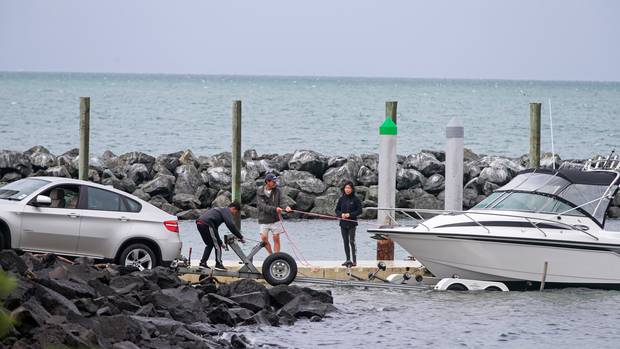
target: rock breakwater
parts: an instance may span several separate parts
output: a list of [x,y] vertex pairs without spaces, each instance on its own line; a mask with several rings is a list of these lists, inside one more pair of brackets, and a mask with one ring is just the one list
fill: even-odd
[[84,258],[68,261],[51,254],[43,255],[25,254],[19,257],[13,250],[0,251],[0,267],[16,280],[16,286],[4,301],[4,305],[14,320],[14,326],[0,342],[0,347],[27,348],[93,348],[244,348],[252,346],[244,335],[232,332],[234,326],[255,325],[270,326],[293,325],[297,319],[306,318],[312,321],[321,321],[328,313],[336,311],[330,292],[284,285],[268,288],[252,280],[244,279],[228,284],[217,285],[210,277],[193,286],[180,279],[172,269],[160,267],[138,272],[136,268],[113,265],[95,265],[92,260]]
[[[182,219],[195,219],[208,207],[229,205],[231,198],[231,153],[221,153],[210,156],[197,156],[190,150],[154,156],[140,152],[131,152],[120,155],[107,151],[100,155],[91,155],[89,179],[133,194]],[[241,176],[242,218],[257,216],[255,197],[257,188],[263,185],[264,174],[271,172],[277,174],[285,203],[301,211],[332,215],[343,183],[348,180],[356,184],[356,192],[363,203],[364,212],[361,218],[376,218],[376,211],[366,209],[377,206],[378,154],[365,154],[342,156],[328,156],[309,150],[300,150],[285,154],[258,154],[253,149],[244,152]],[[397,186],[396,206],[403,208],[444,209],[445,152],[427,150],[416,154],[398,156],[396,188]],[[464,160],[464,183],[470,183],[464,188],[463,205],[465,209],[473,207],[493,191],[509,181],[520,171],[526,168],[529,162],[526,155],[519,158],[478,155],[466,149]],[[78,149],[73,149],[61,155],[51,154],[44,146],[36,146],[24,152],[0,150],[0,183],[13,181],[24,177],[39,175],[78,178]],[[558,155],[544,154],[541,161],[541,167],[560,166],[563,162]],[[608,215],[620,218],[620,198],[617,197]],[[585,160],[571,160],[567,162],[570,167]],[[300,218],[299,213],[288,217]]]

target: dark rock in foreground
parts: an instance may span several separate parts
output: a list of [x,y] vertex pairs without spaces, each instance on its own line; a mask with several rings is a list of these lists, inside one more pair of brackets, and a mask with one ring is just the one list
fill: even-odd
[[[0,264],[3,270],[16,279],[16,286],[3,303],[15,321],[15,326],[0,343],[0,347],[30,348],[51,347],[151,348],[176,347],[209,348],[245,348],[253,346],[243,335],[233,334],[228,341],[222,334],[239,325],[275,326],[292,325],[297,319],[306,318],[311,321],[321,321],[328,313],[336,311],[330,292],[284,285],[269,288],[252,280],[244,279],[218,286],[212,283],[192,285],[178,278],[173,270],[161,267],[141,272],[134,269],[112,265],[96,265],[89,259],[76,259],[73,264],[60,260],[53,255],[34,255],[27,253],[21,256],[10,250],[0,251]],[[135,153],[125,160],[148,164],[150,159]]]

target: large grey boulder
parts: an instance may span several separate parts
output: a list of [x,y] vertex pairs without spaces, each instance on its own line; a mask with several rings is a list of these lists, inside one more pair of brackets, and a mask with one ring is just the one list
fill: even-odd
[[6,150],[2,150],[0,153],[0,172],[7,172],[10,170],[14,170],[25,176],[29,175],[32,171],[32,166],[29,157],[20,152]]
[[407,169],[415,169],[419,171],[427,177],[428,177],[436,173],[443,173],[445,170],[445,165],[441,162],[434,156],[428,153],[417,153],[419,154],[409,155],[403,163],[403,167]]
[[365,186],[376,185],[378,182],[378,173],[365,165],[364,165],[362,166],[361,166],[357,174],[357,183]]
[[221,191],[211,204],[213,208],[214,207],[226,207],[232,202],[231,199],[231,193],[228,191]]
[[478,179],[478,183],[483,183],[490,182],[499,185],[503,185],[507,183],[511,178],[511,173],[507,168],[503,167],[485,167],[481,172]]
[[241,196],[241,201],[244,203],[248,203],[252,201],[256,195],[257,188],[253,182],[244,182],[240,184]]
[[158,195],[168,198],[172,197],[174,186],[175,180],[175,176],[163,175],[158,175],[152,180],[146,183],[142,188],[143,191],[148,194],[152,197]]
[[43,146],[35,146],[24,152],[24,155],[29,156],[32,166],[34,170],[45,169],[50,167],[54,167],[56,164],[56,156],[50,153],[48,149]]
[[424,190],[430,193],[438,193],[444,189],[445,181],[445,179],[443,175],[439,174],[434,174],[431,176],[424,182],[423,187]]
[[463,207],[466,208],[471,208],[475,206],[478,202],[477,203],[477,198],[479,194],[477,189],[475,187],[469,186],[469,187],[463,189]]
[[133,183],[138,184],[142,183],[151,179],[149,170],[145,164],[141,163],[133,163],[135,164],[128,165],[125,169],[126,178],[132,181]]
[[361,165],[365,166],[372,170],[376,172],[378,169],[378,154],[374,153],[375,154],[361,154],[360,157],[362,159],[362,163]]
[[231,152],[224,152],[217,154],[213,155],[205,159],[206,161],[202,159],[198,160],[201,162],[201,166],[216,167],[220,167],[231,168],[232,164],[232,156]]
[[376,185],[371,185],[373,186],[369,186],[366,195],[365,200],[373,201],[374,202],[378,202],[378,186]]
[[396,179],[396,188],[399,190],[407,189],[415,187],[420,187],[425,184],[426,179],[423,174],[416,170],[412,169],[400,168],[402,169],[397,170]]
[[197,168],[192,164],[183,164],[175,169],[176,178],[175,187],[175,194],[189,194],[196,195],[199,191],[200,187],[204,185],[200,174]]
[[327,186],[319,179],[310,173],[301,171],[293,170],[284,171],[280,177],[280,181],[281,185],[285,185],[293,187],[305,192],[313,194],[321,194],[326,190]]
[[306,150],[297,150],[293,155],[291,159],[288,164],[289,168],[293,170],[304,171],[309,172],[318,178],[322,177],[327,167],[327,160],[320,154],[314,151]]
[[562,160],[558,154],[553,154],[549,152],[547,152],[542,155],[540,159],[540,167],[545,168],[556,168],[556,169],[560,167],[562,163]]
[[[314,201],[314,206],[310,212],[314,213],[334,216],[335,212],[336,205],[340,195],[337,190],[330,190],[325,194],[321,196],[316,197]],[[335,188],[329,188],[332,189],[337,189]]]
[[201,205],[201,201],[192,194],[182,193],[178,193],[173,196],[172,203],[175,206],[183,210],[198,209]]
[[153,171],[158,172],[166,171],[172,173],[176,170],[177,167],[181,164],[178,158],[179,158],[178,154],[164,154],[157,157],[155,162],[153,166]]
[[300,211],[309,212],[312,208],[313,207],[316,196],[304,192],[300,192],[295,199],[295,209]]
[[230,168],[222,167],[212,167],[207,170],[208,180],[209,186],[216,189],[225,190],[230,190],[232,182],[231,171],[230,173]]
[[69,171],[66,166],[62,165],[60,166],[56,166],[45,170],[45,175],[47,176],[60,177],[71,178],[71,175]]
[[181,165],[190,165],[195,167],[199,167],[201,165],[200,164],[196,156],[194,155],[192,151],[188,149],[182,152],[178,159]]
[[337,187],[339,188],[343,186],[345,182],[352,182],[354,185],[358,183],[356,179],[359,168],[360,167],[356,167],[354,163],[350,162],[346,162],[345,164],[339,167],[334,167],[330,168],[324,173],[323,178],[325,185],[332,187]]
[[340,156],[333,156],[328,158],[327,165],[328,168],[339,167],[343,166],[347,161],[347,158]]
[[156,159],[152,156],[149,155],[142,152],[129,152],[119,156],[119,161],[126,165],[131,165],[136,163],[140,163],[144,164],[147,168],[150,173],[152,169]]
[[244,165],[246,166],[241,169],[241,181],[244,182],[252,182],[254,181],[261,176],[261,167],[258,161],[249,161]]

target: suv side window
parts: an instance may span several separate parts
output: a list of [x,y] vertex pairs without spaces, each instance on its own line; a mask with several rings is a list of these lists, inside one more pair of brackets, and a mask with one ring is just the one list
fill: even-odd
[[51,201],[50,208],[59,208],[74,209],[78,208],[79,199],[80,195],[80,187],[76,185],[59,185],[45,191],[40,194],[46,196],[50,197]]
[[87,187],[87,204],[86,208],[90,210],[113,211],[121,211],[121,196],[115,193],[97,188],[91,187]]

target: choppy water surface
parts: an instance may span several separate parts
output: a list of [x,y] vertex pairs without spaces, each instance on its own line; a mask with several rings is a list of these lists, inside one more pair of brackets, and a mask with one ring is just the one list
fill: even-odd
[[345,288],[331,288],[339,312],[318,323],[301,321],[290,327],[243,329],[244,333],[258,346],[278,348],[420,348],[424,347],[453,348],[618,348],[620,339],[618,324],[620,320],[620,292],[579,289],[556,290],[540,292],[480,292],[462,293],[456,292],[368,290]]
[[445,127],[452,116],[460,116],[465,126],[465,145],[478,153],[517,156],[528,152],[529,102],[543,102],[542,149],[550,152],[548,99],[554,119],[555,149],[564,158],[585,158],[595,154],[607,154],[620,140],[620,82],[548,82],[542,81],[389,79],[347,78],[105,74],[49,73],[0,73],[0,149],[25,150],[40,143],[57,154],[79,145],[78,126],[79,96],[91,96],[91,152],[100,153],[107,149],[120,153],[137,150],[155,154],[168,153],[190,148],[199,155],[209,155],[231,149],[231,107],[233,99],[243,100],[243,149],[255,148],[260,153],[291,152],[297,149],[312,149],[323,153],[344,155],[354,153],[376,152],[378,148],[378,128],[384,116],[385,100],[398,100],[398,153],[409,154],[424,149],[443,149],[445,141]]

